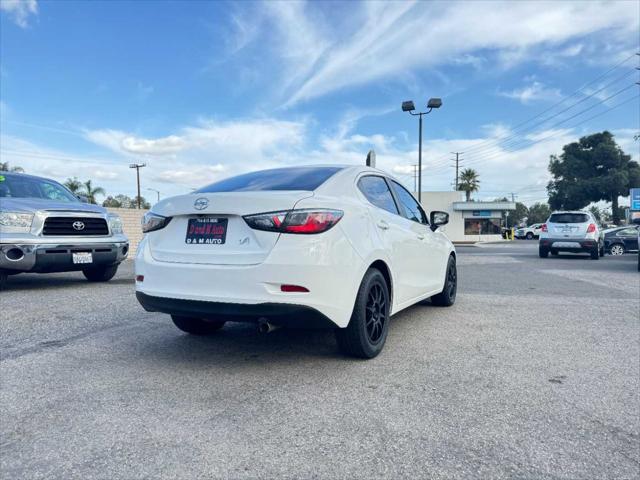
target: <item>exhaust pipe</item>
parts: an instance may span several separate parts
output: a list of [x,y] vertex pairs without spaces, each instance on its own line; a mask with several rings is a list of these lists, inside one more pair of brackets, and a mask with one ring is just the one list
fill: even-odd
[[280,328],[280,326],[274,325],[269,322],[268,322],[266,318],[260,318],[258,321],[258,328],[257,328],[259,333],[264,334],[270,333]]

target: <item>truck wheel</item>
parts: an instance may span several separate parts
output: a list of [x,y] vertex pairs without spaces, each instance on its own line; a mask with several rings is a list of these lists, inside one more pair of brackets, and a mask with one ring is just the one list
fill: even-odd
[[379,354],[383,348],[388,332],[390,304],[390,297],[388,287],[385,279],[381,272],[376,269],[371,269],[366,272],[359,289],[350,321],[347,327],[336,329],[336,339],[340,350],[344,353],[351,356],[368,359],[373,358]]
[[93,267],[87,268],[82,271],[87,280],[91,282],[106,282],[112,279],[115,275],[117,271],[119,265],[117,263],[116,265],[104,266]]
[[547,258],[549,253],[549,249],[545,247],[539,246],[539,257],[542,258]]
[[8,276],[9,275],[5,272],[0,271],[0,290],[4,290],[7,284]]
[[455,258],[450,255],[448,262],[444,287],[442,292],[431,297],[432,304],[438,306],[449,306],[454,305],[457,291],[457,271]]
[[198,318],[171,315],[172,320],[178,329],[184,332],[195,335],[206,335],[219,330],[224,326],[225,322],[226,321],[206,320]]

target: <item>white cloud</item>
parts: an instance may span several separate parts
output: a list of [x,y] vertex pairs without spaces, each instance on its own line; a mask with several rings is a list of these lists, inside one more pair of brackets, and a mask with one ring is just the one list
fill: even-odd
[[549,101],[561,99],[561,93],[559,89],[546,87],[543,83],[534,80],[530,85],[509,91],[499,91],[498,95],[508,98],[515,99],[526,105],[536,101]]
[[530,53],[535,50],[537,61],[544,61],[544,52],[559,50],[563,56],[578,56],[584,48],[578,40],[595,32],[609,32],[603,38],[615,35],[619,50],[635,44],[639,22],[635,2],[556,2],[545,4],[538,2],[366,2],[355,5],[349,12],[349,22],[328,21],[335,12],[321,14],[316,4],[295,2],[268,2],[266,21],[262,22],[263,35],[270,35],[269,42],[275,37],[278,57],[283,67],[283,83],[286,87],[287,106],[349,87],[366,84],[382,79],[393,79],[415,69],[454,63],[468,63],[477,67],[485,62],[476,53],[481,50],[498,55],[499,61],[508,65],[532,60]]
[[38,15],[38,5],[36,0],[0,0],[0,11],[4,11],[10,16],[16,24],[22,28],[27,28],[30,15]]

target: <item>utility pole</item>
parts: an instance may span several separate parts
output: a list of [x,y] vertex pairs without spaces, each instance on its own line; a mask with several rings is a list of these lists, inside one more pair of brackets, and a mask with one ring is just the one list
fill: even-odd
[[510,194],[512,199],[512,202],[515,202],[515,199],[517,195],[516,196],[515,192],[511,192]]
[[146,166],[146,164],[130,164],[129,168],[134,168],[136,169],[137,181],[137,208],[139,209],[141,208],[141,204],[140,181],[140,168],[142,168]]
[[418,175],[417,171],[418,165],[414,163],[413,168],[414,187],[414,192],[417,192],[417,181]]
[[451,152],[451,153],[456,155],[455,162],[455,179],[454,190],[458,192],[459,180],[459,163],[463,160],[458,157],[464,153],[465,152]]

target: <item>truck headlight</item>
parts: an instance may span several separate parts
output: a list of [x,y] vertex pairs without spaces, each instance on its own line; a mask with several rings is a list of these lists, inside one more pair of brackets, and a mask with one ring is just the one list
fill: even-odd
[[24,213],[4,211],[0,211],[0,231],[8,233],[30,232],[34,215],[29,213]]
[[142,229],[143,233],[146,233],[164,228],[170,221],[172,217],[166,217],[150,212],[146,212],[141,221],[142,225]]
[[121,218],[116,214],[109,214],[108,219],[110,229],[112,234],[122,234],[123,232],[123,226]]

